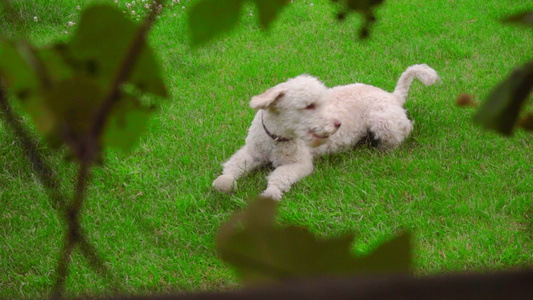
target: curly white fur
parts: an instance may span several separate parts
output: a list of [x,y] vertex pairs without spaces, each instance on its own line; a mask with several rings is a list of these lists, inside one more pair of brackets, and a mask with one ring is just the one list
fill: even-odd
[[[316,78],[308,75],[301,75],[273,87],[261,94],[252,98],[250,106],[258,111],[252,123],[244,146],[223,164],[223,174],[212,183],[216,190],[227,193],[236,190],[236,180],[256,167],[271,163],[275,169],[268,177],[268,185],[262,195],[279,201],[284,193],[288,191],[293,183],[310,174],[313,169],[312,159],[316,156],[349,150],[370,132],[379,143],[379,148],[383,150],[395,148],[408,136],[412,129],[412,123],[407,117],[403,108],[411,82],[415,77],[427,86],[435,83],[439,78],[436,72],[428,66],[423,64],[410,66],[400,77],[393,94],[369,85],[358,83],[328,88]],[[281,142],[275,138],[289,139]]]

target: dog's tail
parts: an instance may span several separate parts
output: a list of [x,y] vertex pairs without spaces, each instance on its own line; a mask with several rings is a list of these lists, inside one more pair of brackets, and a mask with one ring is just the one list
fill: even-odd
[[398,81],[395,89],[393,93],[398,99],[401,105],[405,103],[411,83],[415,77],[421,81],[424,85],[428,86],[434,84],[439,78],[437,72],[430,67],[425,64],[419,64],[408,67],[405,72],[403,72]]

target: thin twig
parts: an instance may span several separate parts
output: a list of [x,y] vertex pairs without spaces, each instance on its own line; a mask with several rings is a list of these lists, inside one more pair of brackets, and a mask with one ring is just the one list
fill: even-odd
[[[127,54],[115,78],[111,89],[98,112],[90,133],[77,150],[78,157],[81,165],[78,174],[75,196],[64,215],[68,226],[63,248],[57,268],[57,276],[53,291],[52,297],[57,298],[62,296],[64,292],[64,285],[68,275],[69,264],[72,252],[75,246],[79,244],[84,255],[101,270],[106,270],[90,243],[85,239],[81,231],[79,216],[85,198],[86,188],[90,174],[90,168],[100,151],[98,139],[103,129],[109,114],[120,97],[120,88],[130,75],[146,40],[146,36],[157,16],[163,10],[159,9],[161,1],[156,0],[150,13],[141,26],[131,45]],[[20,124],[12,112],[4,92],[0,88],[0,103],[8,124],[12,127],[24,148],[27,155],[34,164],[44,186],[52,193],[56,208],[64,207],[66,201],[60,193],[59,183],[50,167],[44,163],[44,159],[37,150],[36,143],[32,141],[29,135]],[[19,51],[37,75],[44,90],[48,89],[51,84],[46,67],[37,55],[36,51],[26,42],[18,43]],[[6,11],[13,11],[7,0],[3,0]]]
[[[79,214],[85,195],[85,188],[89,171],[89,164],[82,163],[75,199],[63,216],[68,226],[68,232],[65,238],[65,245],[58,264],[57,279],[54,289],[56,296],[62,295],[64,288],[64,283],[68,274],[68,267],[72,251],[75,245],[79,244],[83,254],[96,270],[108,277],[109,272],[99,257],[96,250],[82,233],[79,221]],[[65,207],[67,202],[61,191],[60,182],[55,173],[45,160],[43,155],[38,149],[37,143],[23,123],[21,118],[14,113],[10,106],[0,81],[0,110],[6,122],[13,132],[17,140],[22,147],[43,186],[48,193],[54,209],[60,211]],[[43,90],[49,89],[52,83],[45,64],[37,54],[36,50],[24,39],[20,39],[16,46],[23,59],[27,62],[37,76]],[[5,11],[15,20],[15,25],[23,23],[13,9],[9,0],[1,0]]]
[[[120,88],[130,75],[134,67],[146,39],[146,35],[151,27],[157,15],[162,11],[158,9],[160,3],[156,0],[154,7],[149,15],[145,20],[134,39],[124,60],[114,80],[110,91],[108,95],[105,99],[97,114],[89,135],[82,141],[77,150],[77,154],[81,165],[78,174],[76,190],[74,199],[67,211],[68,231],[65,241],[61,258],[58,266],[56,282],[53,295],[54,298],[61,297],[64,291],[64,284],[68,275],[68,266],[72,252],[73,247],[79,242],[80,234],[79,214],[85,198],[86,187],[90,173],[91,166],[99,154],[100,148],[98,139],[103,129],[109,114],[120,97]],[[85,251],[91,249],[84,246]]]
[[57,275],[52,298],[60,298],[63,296],[64,288],[64,284],[68,275],[68,268],[71,257],[72,251],[75,246],[80,240],[80,227],[79,216],[85,197],[89,174],[90,174],[90,164],[86,161],[82,161],[78,172],[75,193],[74,199],[69,206],[66,213],[68,228],[64,243],[63,249],[56,273]]
[[5,122],[11,129],[14,134],[16,140],[20,145],[31,164],[41,183],[45,188],[48,193],[52,203],[52,206],[57,210],[64,206],[66,202],[64,197],[61,192],[61,188],[57,176],[43,156],[38,150],[38,143],[32,136],[20,117],[15,114],[10,106],[5,92],[0,82],[0,109],[4,118]]
[[[21,118],[15,114],[9,104],[5,92],[0,84],[0,115],[8,126],[12,131],[17,143],[20,145],[29,161],[31,166],[34,170],[37,177],[47,192],[53,208],[58,211],[62,211],[66,204],[65,198],[61,191],[61,188],[56,174],[52,169],[42,153],[38,152],[38,144],[24,124]],[[81,228],[78,228],[79,232],[78,237],[78,243],[83,254],[95,269],[106,277],[111,277],[115,283],[115,278],[110,274],[107,268],[99,257],[96,250],[81,231]],[[60,259],[59,265],[63,264],[65,266],[59,266],[58,269],[66,268],[66,260]],[[67,215],[61,214],[65,219]],[[62,257],[67,254],[62,252]],[[66,223],[69,221],[65,220]]]

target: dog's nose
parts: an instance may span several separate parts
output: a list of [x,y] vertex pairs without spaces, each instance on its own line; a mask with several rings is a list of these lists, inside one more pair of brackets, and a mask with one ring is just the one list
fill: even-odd
[[335,120],[334,125],[336,129],[340,128],[341,124],[341,122],[340,121],[336,121]]

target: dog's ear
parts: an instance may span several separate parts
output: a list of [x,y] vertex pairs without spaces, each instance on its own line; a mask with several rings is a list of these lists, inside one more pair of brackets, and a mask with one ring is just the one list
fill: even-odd
[[276,87],[271,88],[259,95],[252,97],[250,104],[251,108],[256,109],[264,109],[271,108],[274,104],[285,96],[285,91],[281,88],[276,86]]

